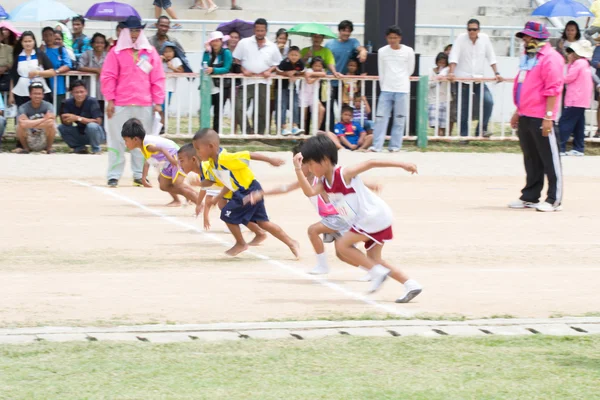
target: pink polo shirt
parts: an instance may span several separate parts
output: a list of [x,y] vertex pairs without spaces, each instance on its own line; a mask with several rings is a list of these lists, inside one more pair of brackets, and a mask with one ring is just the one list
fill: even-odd
[[565,100],[565,107],[571,107],[590,108],[594,88],[592,74],[590,67],[590,63],[585,59],[581,58],[570,64],[569,63],[567,74],[565,78],[566,89]]
[[[561,103],[560,98],[564,83],[564,58],[548,43],[538,51],[537,55],[538,61],[537,65],[527,72],[520,71],[519,75],[515,78],[513,90],[513,98],[519,115],[536,118],[544,118],[546,115],[546,103],[547,97],[558,96],[554,110],[553,110],[555,117],[559,109]],[[517,99],[517,89],[521,78],[522,84],[520,92],[520,99]],[[525,73],[524,80],[521,75]]]

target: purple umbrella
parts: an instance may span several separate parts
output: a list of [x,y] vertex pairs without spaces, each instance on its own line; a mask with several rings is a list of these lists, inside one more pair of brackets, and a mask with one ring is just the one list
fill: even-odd
[[86,19],[94,20],[113,21],[122,21],[131,16],[135,16],[141,19],[141,18],[137,11],[131,6],[125,3],[113,2],[103,2],[94,4],[87,12],[85,15]]
[[229,35],[232,31],[236,31],[240,34],[240,38],[246,38],[252,36],[254,33],[254,22],[246,21],[238,19],[234,19],[234,20],[218,25],[217,30],[221,32],[225,35]]

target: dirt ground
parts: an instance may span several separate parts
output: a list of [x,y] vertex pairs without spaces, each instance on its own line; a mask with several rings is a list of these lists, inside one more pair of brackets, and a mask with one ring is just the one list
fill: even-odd
[[[384,184],[382,195],[395,212],[394,241],[385,245],[384,256],[423,284],[426,290],[410,304],[393,303],[403,290],[399,284],[391,280],[375,295],[366,295],[367,284],[356,281],[363,273],[336,260],[332,245],[327,248],[332,272],[321,282],[303,273],[313,267],[314,256],[305,232],[308,225],[319,218],[302,192],[267,199],[269,216],[302,244],[301,261],[294,261],[287,248],[272,237],[251,253],[232,259],[222,254],[232,240],[213,209],[213,231],[203,234],[201,220],[193,217],[193,207],[165,208],[169,196],[157,189],[132,188],[129,165],[118,189],[104,188],[107,156],[0,154],[1,186],[0,213],[0,326],[124,324],[159,322],[186,323],[314,318],[343,315],[382,314],[412,315],[425,313],[439,315],[546,317],[555,314],[575,315],[600,311],[600,245],[599,235],[600,157],[565,158],[565,211],[547,214],[528,210],[508,210],[506,203],[517,198],[525,178],[520,155],[494,154],[410,153],[376,155],[416,162],[421,174],[412,177],[401,170],[388,169],[369,172],[364,179]],[[289,163],[279,169],[255,162],[253,168],[265,188],[294,180],[290,153],[280,153]],[[341,164],[353,163],[374,156],[342,152]]]

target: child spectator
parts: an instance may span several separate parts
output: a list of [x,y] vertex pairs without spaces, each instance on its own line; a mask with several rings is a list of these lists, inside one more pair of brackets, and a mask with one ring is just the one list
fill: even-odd
[[439,82],[437,78],[447,76],[449,71],[448,60],[448,55],[442,52],[437,55],[435,60],[436,66],[430,71],[429,80],[428,107],[429,123],[430,127],[435,128],[437,124],[439,131],[439,135],[445,136],[446,123],[447,117],[447,104],[449,89],[449,84],[445,81]]
[[[282,83],[281,100],[281,110],[277,105],[276,110],[276,115],[279,115],[280,111],[283,118],[282,123],[282,135],[286,136],[291,135],[301,135],[305,130],[299,129],[300,115],[299,98],[295,87],[296,78],[304,74],[305,70],[305,66],[303,62],[300,58],[300,50],[296,45],[289,48],[288,57],[280,63],[277,69],[277,74],[288,77],[290,79],[284,79]],[[288,129],[286,114],[290,107],[290,90],[293,97],[292,116],[292,130]]]
[[327,133],[331,140],[335,143],[337,148],[341,149],[345,148],[351,150],[365,151],[372,145],[373,135],[368,135],[364,128],[360,124],[353,120],[353,108],[348,106],[342,106],[341,121],[334,126],[334,133]]
[[[325,115],[324,101],[326,102],[328,94],[328,88],[327,83],[320,80],[322,78],[326,76],[323,59],[317,56],[312,59],[311,68],[307,69],[305,73],[305,79],[304,83],[301,87],[300,104],[302,108],[310,107],[312,113],[318,113],[318,128],[322,125]],[[317,103],[314,100],[314,92],[315,90],[319,91]]]
[[[177,20],[178,19],[173,9],[171,0],[154,0],[153,4],[155,11],[155,18],[158,19],[162,13],[161,9],[164,9],[167,14],[171,17],[171,19]],[[180,29],[183,27],[178,23],[176,23],[170,28],[175,29]]]
[[373,132],[373,121],[368,118],[368,115],[371,114],[371,109],[368,101],[365,96],[360,96],[359,94],[355,94],[353,104],[353,122],[355,122],[364,128],[367,133],[367,135],[371,135]]
[[153,187],[147,179],[150,162],[160,170],[160,174],[158,179],[160,190],[168,192],[174,200],[166,206],[171,207],[176,207],[182,205],[177,195],[182,195],[189,201],[195,204],[197,196],[194,190],[184,182],[186,175],[181,168],[178,161],[177,154],[179,147],[176,143],[170,140],[159,136],[147,135],[140,120],[132,118],[124,123],[121,134],[124,140],[126,146],[129,150],[140,149],[146,161],[144,165],[142,176],[143,187]]
[[449,44],[444,48],[443,53],[446,54],[448,56],[449,56],[452,50],[453,44]]
[[[591,98],[594,88],[589,61],[586,59],[592,57],[593,51],[591,43],[587,40],[583,40],[572,44],[566,50],[569,62],[565,80],[566,88],[566,92],[562,114],[559,122],[560,144],[560,155],[584,156],[585,109],[590,108]],[[572,133],[574,138],[572,151],[566,152],[566,144]]]
[[[343,86],[342,97],[343,105],[350,105],[355,95],[360,92],[360,80],[354,79],[343,79]],[[349,59],[347,67],[347,72],[344,76],[346,77],[359,76],[360,66],[358,59]]]
[[589,41],[593,43],[594,39],[593,40],[593,35],[600,32],[600,0],[594,0],[594,1],[588,10],[593,13],[595,17],[591,27],[589,26],[590,18],[587,19],[586,24],[586,29],[584,33],[585,38]]
[[[180,50],[176,45],[170,42],[165,42],[163,45],[161,58],[164,73],[181,73],[186,72],[186,66],[180,57],[178,57],[178,53]],[[170,102],[172,95],[175,91],[177,86],[177,77],[166,77],[166,86],[167,96],[162,106],[161,119],[164,125],[164,115],[166,107],[166,104],[170,104]]]

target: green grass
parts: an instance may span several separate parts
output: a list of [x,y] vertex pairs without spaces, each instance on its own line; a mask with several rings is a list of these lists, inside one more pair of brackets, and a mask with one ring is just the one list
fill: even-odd
[[244,340],[239,342],[170,344],[162,345],[145,343],[117,344],[102,342],[0,346],[0,399],[61,399],[262,399],[445,399],[599,399],[598,380],[600,373],[600,336],[576,337],[558,337],[536,336],[513,338],[488,337],[475,339],[447,337],[432,339],[410,337],[366,338],[341,336],[309,341],[290,340],[267,341]]

